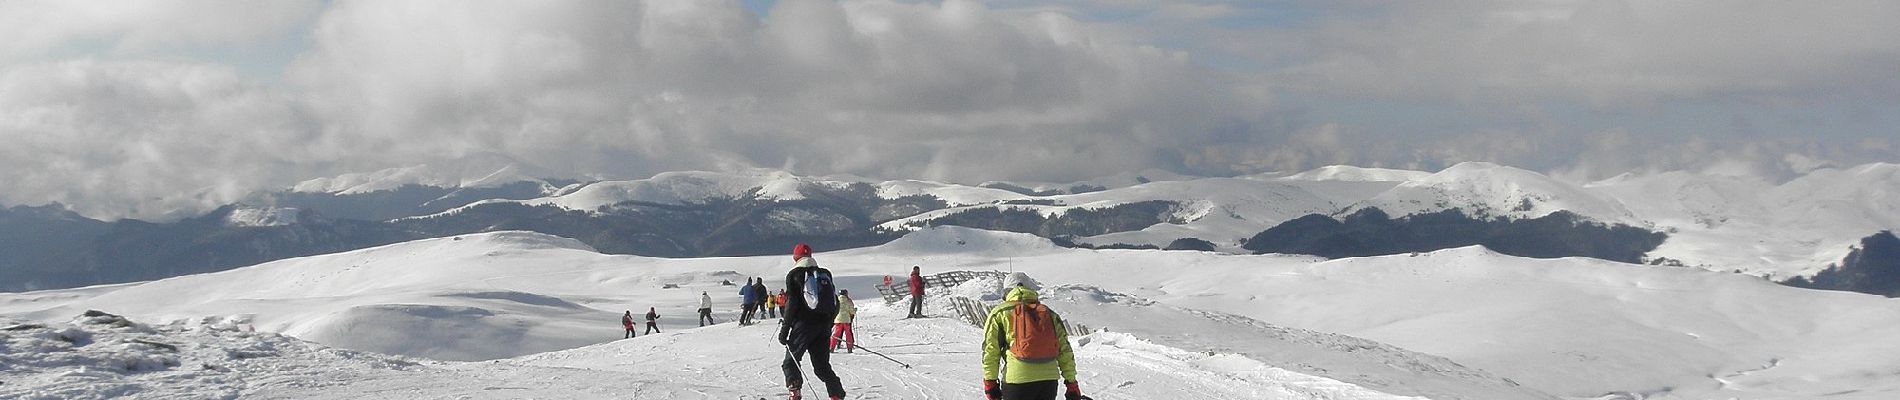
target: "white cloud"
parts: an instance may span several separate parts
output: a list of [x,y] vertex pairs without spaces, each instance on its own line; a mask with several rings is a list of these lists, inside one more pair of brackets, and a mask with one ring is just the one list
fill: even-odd
[[1879,96],[1891,101],[1898,87],[1888,71],[1900,63],[1900,26],[1892,23],[1891,16],[1900,14],[1900,3],[1877,1],[1801,2],[1749,1],[1676,1],[1668,2],[1594,0],[1586,1],[1483,1],[1452,4],[1405,2],[1359,17],[1346,17],[1317,21],[1318,29],[1264,30],[1268,38],[1302,42],[1298,65],[1278,71],[1284,82],[1311,90],[1361,96],[1458,100],[1486,105],[1549,99],[1586,101],[1600,107],[1647,106],[1663,101],[1806,100],[1828,96]]
[[[1235,76],[1194,64],[1182,53],[1124,41],[1105,29],[1055,13],[989,9],[976,1],[913,4],[879,0],[786,0],[760,19],[733,1],[488,2],[484,1],[340,1],[328,4],[309,29],[311,48],[290,67],[283,87],[246,83],[228,68],[185,62],[96,61],[19,63],[7,68],[3,134],[13,141],[10,176],[28,184],[0,201],[11,204],[59,201],[77,205],[89,215],[151,217],[196,210],[235,198],[243,190],[285,185],[302,178],[493,152],[574,174],[637,176],[666,170],[785,166],[806,173],[969,180],[1080,178],[1160,164],[1179,164],[1183,154],[1218,144],[1265,108],[1265,95],[1233,91]],[[143,23],[123,23],[100,34],[62,34],[68,37],[117,37],[120,43],[165,41],[139,38]]]
[[95,46],[113,54],[150,55],[165,51],[227,45],[240,45],[292,31],[319,10],[321,2],[317,0],[251,1],[239,0],[200,0],[182,1],[136,0],[102,2],[43,0],[0,0],[0,39],[0,62],[51,56],[84,50],[73,48]]
[[0,201],[7,204],[65,203],[88,215],[166,217],[235,199],[249,190],[296,175],[303,165],[322,160],[306,152],[311,138],[306,122],[293,101],[277,91],[241,81],[228,66],[159,62],[104,62],[83,60],[13,66],[0,72],[0,141],[0,179],[8,183]]
[[[1089,27],[1057,15],[993,11],[971,1],[949,1],[940,5],[806,0],[780,2],[758,22],[732,2],[630,2],[545,4],[449,2],[393,8],[378,2],[341,2],[318,23],[315,51],[297,65],[295,80],[309,89],[322,116],[347,134],[391,142],[396,153],[496,150],[567,169],[630,173],[683,168],[712,168],[738,159],[754,165],[779,166],[795,159],[802,172],[883,175],[929,174],[938,179],[975,179],[999,176],[1070,175],[1099,168],[1128,168],[1152,164],[1155,150],[1203,145],[1213,124],[1246,116],[1255,99],[1229,95],[1227,75],[1186,62],[1179,53],[1094,38]],[[1025,156],[1095,154],[1060,166]]]
[[[1900,30],[1888,20],[1900,10],[1895,2],[1759,2],[1483,1],[1446,3],[1069,0],[1011,1],[782,0],[760,17],[735,0],[556,1],[339,1],[329,2],[134,1],[113,3],[0,1],[0,132],[5,204],[70,203],[91,215],[151,217],[198,211],[253,190],[285,186],[303,179],[493,153],[577,175],[639,176],[665,170],[782,167],[806,173],[976,181],[993,179],[1066,180],[1153,167],[1201,172],[1291,170],[1336,163],[1426,169],[1466,160],[1493,161],[1587,177],[1645,168],[1794,170],[1900,157],[1892,139],[1900,99]],[[193,54],[281,44],[287,35],[305,46],[279,80]]]

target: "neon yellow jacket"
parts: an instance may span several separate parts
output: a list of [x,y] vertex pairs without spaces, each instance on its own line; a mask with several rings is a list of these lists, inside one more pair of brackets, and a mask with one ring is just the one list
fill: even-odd
[[834,320],[834,323],[846,324],[854,322],[856,309],[853,301],[847,296],[841,294],[838,299],[839,303],[839,307],[837,315]]
[[1055,362],[1031,363],[1019,360],[1007,353],[1009,338],[1014,337],[1014,328],[1010,319],[1011,312],[1019,303],[1039,301],[1039,296],[1035,291],[1019,286],[1014,288],[1006,295],[1004,303],[995,307],[989,312],[985,326],[985,335],[983,355],[983,371],[985,380],[996,380],[999,375],[999,366],[1004,367],[1002,383],[1028,383],[1054,380],[1075,381],[1077,373],[1066,325],[1058,314],[1051,312],[1060,344],[1060,352]]

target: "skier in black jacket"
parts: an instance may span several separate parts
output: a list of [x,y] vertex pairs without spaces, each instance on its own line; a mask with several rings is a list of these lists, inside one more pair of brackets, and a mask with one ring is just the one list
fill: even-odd
[[[798,400],[803,386],[803,375],[799,368],[799,356],[808,354],[814,375],[825,384],[830,399],[843,399],[846,394],[842,384],[830,365],[828,344],[830,329],[838,311],[836,300],[837,293],[829,271],[819,266],[811,254],[811,247],[801,243],[794,247],[795,266],[788,274],[786,280],[786,306],[778,336],[778,341],[788,347],[783,365],[791,400]],[[808,294],[819,301],[815,302],[807,298]],[[815,289],[818,293],[809,293]]]

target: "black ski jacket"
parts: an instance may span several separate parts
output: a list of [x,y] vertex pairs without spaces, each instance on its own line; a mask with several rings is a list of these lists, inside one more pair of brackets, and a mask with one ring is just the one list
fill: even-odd
[[814,311],[807,305],[803,293],[807,274],[814,271],[822,271],[828,275],[830,271],[820,267],[814,262],[801,262],[801,266],[788,272],[786,280],[786,304],[779,334],[780,339],[787,340],[794,346],[801,346],[829,336],[833,321],[836,317],[836,311],[826,312]]

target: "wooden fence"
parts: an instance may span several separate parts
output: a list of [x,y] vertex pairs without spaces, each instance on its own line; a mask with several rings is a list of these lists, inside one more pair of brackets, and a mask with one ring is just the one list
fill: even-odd
[[[982,278],[995,278],[1000,280],[1008,274],[998,271],[951,271],[923,277],[927,288],[948,288],[958,286],[966,282]],[[960,296],[950,298],[958,319],[979,328],[984,327],[988,314],[996,305]],[[877,290],[887,303],[898,302],[909,296],[907,277],[902,280],[894,280],[891,285],[877,285]],[[1091,332],[1091,327],[1065,319],[1068,330],[1072,335],[1082,335]]]
[[[923,277],[926,288],[948,288],[957,286],[969,281],[980,278],[993,277],[1000,279],[1007,274],[996,271],[951,271]],[[887,303],[895,303],[909,296],[908,277],[896,279],[889,285],[880,285],[876,286],[879,293]]]
[[[980,328],[985,327],[989,313],[996,305],[984,303],[970,298],[958,296],[952,298],[952,306],[960,320]],[[1082,335],[1092,332],[1091,327],[1065,318],[1064,322],[1071,335]]]

